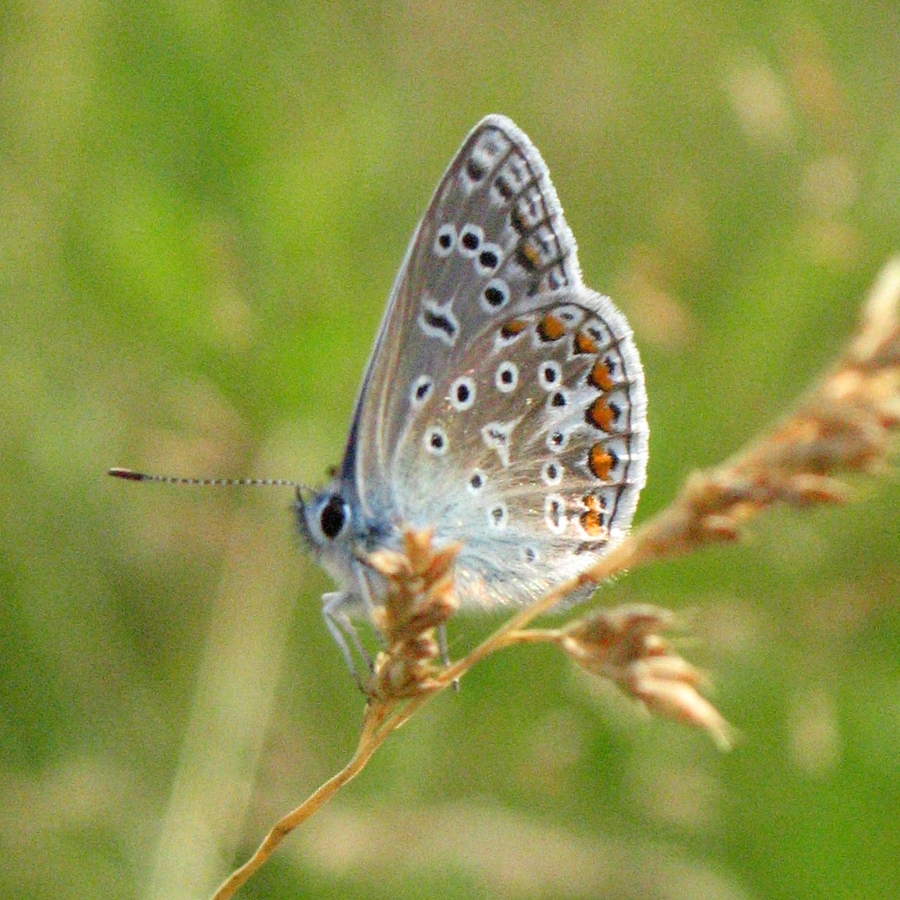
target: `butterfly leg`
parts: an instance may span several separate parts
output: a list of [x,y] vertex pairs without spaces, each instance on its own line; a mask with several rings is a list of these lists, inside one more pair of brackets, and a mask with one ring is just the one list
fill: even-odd
[[441,660],[445,667],[449,667],[450,663],[446,627],[446,623],[444,622],[437,627],[437,635],[441,658]]
[[[441,660],[445,667],[449,667],[451,663],[449,655],[446,626],[446,622],[442,622],[437,629],[437,637],[441,656]],[[461,683],[457,677],[452,683],[453,690],[458,691]]]
[[354,661],[352,652],[348,643],[348,638],[368,669],[372,671],[373,661],[363,645],[358,633],[346,611],[347,607],[352,607],[355,599],[342,592],[333,592],[323,595],[323,617],[327,628],[344,657],[346,663],[351,674],[361,687],[362,683]]

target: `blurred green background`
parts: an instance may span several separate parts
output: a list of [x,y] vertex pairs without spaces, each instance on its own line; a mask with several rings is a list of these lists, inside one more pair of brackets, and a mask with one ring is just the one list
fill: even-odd
[[[321,622],[319,598],[330,582],[299,550],[286,491],[197,490],[131,485],[104,477],[110,464],[178,474],[292,477],[316,484],[339,458],[359,379],[397,266],[434,186],[468,129],[488,111],[509,114],[543,151],[578,242],[587,283],[613,295],[632,321],[647,369],[652,432],[650,474],[637,521],[666,505],[691,469],[718,461],[783,411],[845,342],[864,294],[888,256],[900,250],[900,14],[897,4],[513,3],[7,3],[0,7],[0,180],[2,596],[0,675],[0,895],[35,899],[203,897],[259,840],[269,824],[344,764],[355,743],[363,704]],[[648,719],[545,648],[528,648],[490,659],[392,738],[357,781],[291,839],[240,896],[376,898],[892,898],[900,891],[900,487],[892,477],[854,482],[861,502],[841,509],[771,515],[757,523],[750,543],[639,571],[604,589],[604,603],[652,602],[691,613],[694,641],[684,652],[715,675],[717,705],[744,735],[736,751],[721,756],[703,734]],[[492,622],[461,620],[450,630],[453,653],[470,646]]]

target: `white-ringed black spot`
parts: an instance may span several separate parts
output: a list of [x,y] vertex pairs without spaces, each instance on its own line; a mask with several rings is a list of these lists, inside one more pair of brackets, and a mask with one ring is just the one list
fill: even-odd
[[441,332],[450,339],[454,337],[456,330],[454,323],[445,315],[427,309],[424,313],[424,321],[430,328],[436,331]]
[[529,545],[521,547],[521,556],[523,561],[529,564],[537,562],[539,558],[538,551],[533,547]]
[[473,378],[465,376],[455,380],[451,386],[450,391],[450,403],[453,408],[459,411],[464,411],[469,409],[474,405],[476,394],[476,386]]
[[567,395],[562,391],[555,391],[549,395],[549,405],[554,408],[563,408],[567,405],[568,401]]
[[506,504],[502,502],[498,502],[488,510],[488,523],[489,527],[499,530],[505,529],[508,523],[509,516]]
[[544,518],[547,528],[554,534],[560,535],[565,531],[568,521],[565,511],[566,505],[564,498],[558,494],[550,494],[545,497],[544,512]]
[[465,257],[472,257],[477,253],[483,242],[484,232],[480,227],[470,224],[466,224],[461,230],[459,236],[458,246],[460,254]]
[[548,433],[546,444],[548,449],[554,453],[558,453],[565,449],[568,443],[568,434],[560,430],[555,430]]
[[488,477],[480,470],[476,469],[471,475],[467,482],[467,489],[471,494],[476,495],[481,492],[485,485]]
[[538,368],[538,378],[540,386],[545,390],[552,390],[562,382],[562,369],[559,363],[554,360],[549,360],[540,364]]
[[505,361],[499,365],[495,373],[495,387],[502,393],[510,393],[516,389],[518,382],[518,368],[516,364],[510,361]]
[[542,465],[541,474],[542,481],[548,486],[556,486],[561,483],[563,475],[563,466],[554,461],[547,461]]
[[452,311],[450,302],[440,305],[431,298],[426,297],[422,301],[422,308],[418,318],[418,322],[422,330],[427,336],[436,338],[449,346],[454,346],[459,332],[459,323]]
[[496,312],[503,308],[508,302],[510,298],[510,291],[506,282],[501,279],[496,278],[490,280],[484,288],[481,294],[480,298],[482,309],[489,314]]
[[427,400],[433,389],[433,379],[427,375],[421,375],[414,380],[410,392],[410,402],[413,407],[420,408]]
[[436,234],[433,248],[436,255],[442,258],[448,257],[453,251],[456,245],[457,239],[457,235],[455,227],[451,223],[446,223],[439,228]]
[[440,456],[445,455],[448,449],[448,442],[445,430],[439,425],[431,425],[425,429],[423,436],[423,444],[426,451],[429,455]]
[[500,264],[501,256],[501,249],[498,245],[490,243],[486,243],[477,255],[477,267],[479,274],[486,275],[493,273]]

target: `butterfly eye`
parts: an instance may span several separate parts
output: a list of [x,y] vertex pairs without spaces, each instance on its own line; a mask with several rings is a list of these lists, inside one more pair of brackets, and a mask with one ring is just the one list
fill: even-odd
[[334,540],[345,531],[349,521],[349,506],[340,495],[332,494],[321,508],[319,512],[319,524],[322,534],[330,540]]

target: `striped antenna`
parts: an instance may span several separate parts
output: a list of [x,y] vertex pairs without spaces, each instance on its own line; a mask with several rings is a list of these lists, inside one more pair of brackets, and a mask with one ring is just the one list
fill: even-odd
[[265,487],[293,487],[299,490],[307,487],[292,480],[278,479],[264,479],[198,478],[156,475],[138,472],[130,469],[116,467],[108,470],[108,475],[126,480],[142,482],[153,482],[187,486],[242,486]]

